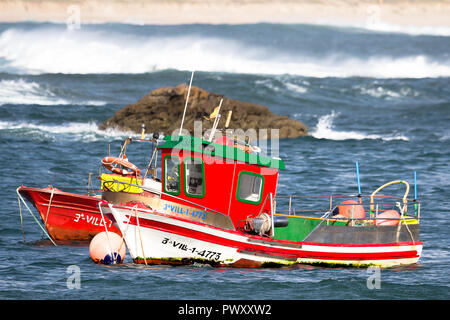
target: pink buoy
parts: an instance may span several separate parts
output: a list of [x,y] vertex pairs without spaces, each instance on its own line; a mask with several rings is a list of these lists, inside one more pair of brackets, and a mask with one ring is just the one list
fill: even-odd
[[[399,224],[401,216],[400,215],[396,210],[387,210],[377,215],[377,219],[375,220],[375,224],[379,226],[381,225],[384,226],[394,226]],[[396,220],[390,220],[392,219],[398,219]],[[384,219],[381,218],[386,218]]]
[[89,247],[89,251],[91,259],[96,263],[111,264],[121,263],[126,255],[126,248],[125,244],[122,239],[122,237],[115,233],[111,232],[99,232],[91,241]]
[[357,202],[353,200],[346,200],[341,203],[338,207],[337,214],[349,218],[360,219],[364,219],[365,217],[365,211],[363,206]]

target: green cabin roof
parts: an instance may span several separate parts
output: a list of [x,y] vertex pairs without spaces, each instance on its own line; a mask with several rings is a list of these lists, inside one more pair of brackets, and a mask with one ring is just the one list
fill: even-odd
[[164,138],[165,142],[157,147],[161,149],[167,148],[172,149],[188,150],[188,151],[201,153],[213,157],[219,157],[225,159],[240,161],[250,164],[268,167],[281,170],[285,170],[285,163],[279,158],[273,158],[255,153],[248,153],[238,148],[221,144],[214,143],[200,138],[189,136],[165,136]]

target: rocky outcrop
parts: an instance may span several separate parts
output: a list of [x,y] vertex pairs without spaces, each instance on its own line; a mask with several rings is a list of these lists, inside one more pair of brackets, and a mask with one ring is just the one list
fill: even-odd
[[[258,136],[259,139],[270,137],[272,129],[279,129],[279,138],[292,138],[307,135],[307,127],[302,123],[284,116],[273,114],[267,107],[255,104],[227,98],[222,95],[208,92],[192,85],[184,122],[183,128],[189,130],[190,134],[194,134],[194,121],[200,121],[204,132],[212,127],[213,120],[206,120],[223,97],[223,102],[220,111],[221,117],[218,128],[224,128],[228,111],[233,110],[229,128],[243,130],[254,129],[258,132],[265,132],[259,129],[267,129],[267,136]],[[113,128],[140,133],[143,124],[145,124],[146,132],[161,132],[165,135],[170,135],[178,132],[180,126],[188,90],[188,85],[182,84],[175,87],[165,87],[151,91],[136,103],[126,106],[118,111],[114,115],[99,126],[100,129]],[[199,122],[195,123],[198,129]]]

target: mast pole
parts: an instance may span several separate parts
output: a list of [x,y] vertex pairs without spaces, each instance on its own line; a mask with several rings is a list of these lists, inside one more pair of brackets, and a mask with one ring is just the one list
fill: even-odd
[[181,136],[181,134],[184,122],[186,110],[188,103],[191,87],[194,74],[195,71],[192,71],[189,87],[185,104],[183,115],[179,132],[179,136]]

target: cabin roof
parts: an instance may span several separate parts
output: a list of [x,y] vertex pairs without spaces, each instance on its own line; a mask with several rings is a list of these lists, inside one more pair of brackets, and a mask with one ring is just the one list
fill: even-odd
[[235,147],[211,142],[197,137],[187,136],[180,136],[177,135],[173,136],[164,136],[164,143],[157,147],[161,149],[165,148],[172,149],[186,150],[188,151],[201,153],[211,157],[219,157],[225,159],[240,161],[250,164],[273,168],[275,169],[284,170],[285,166],[284,162],[279,158],[273,158],[255,153],[249,153]]

